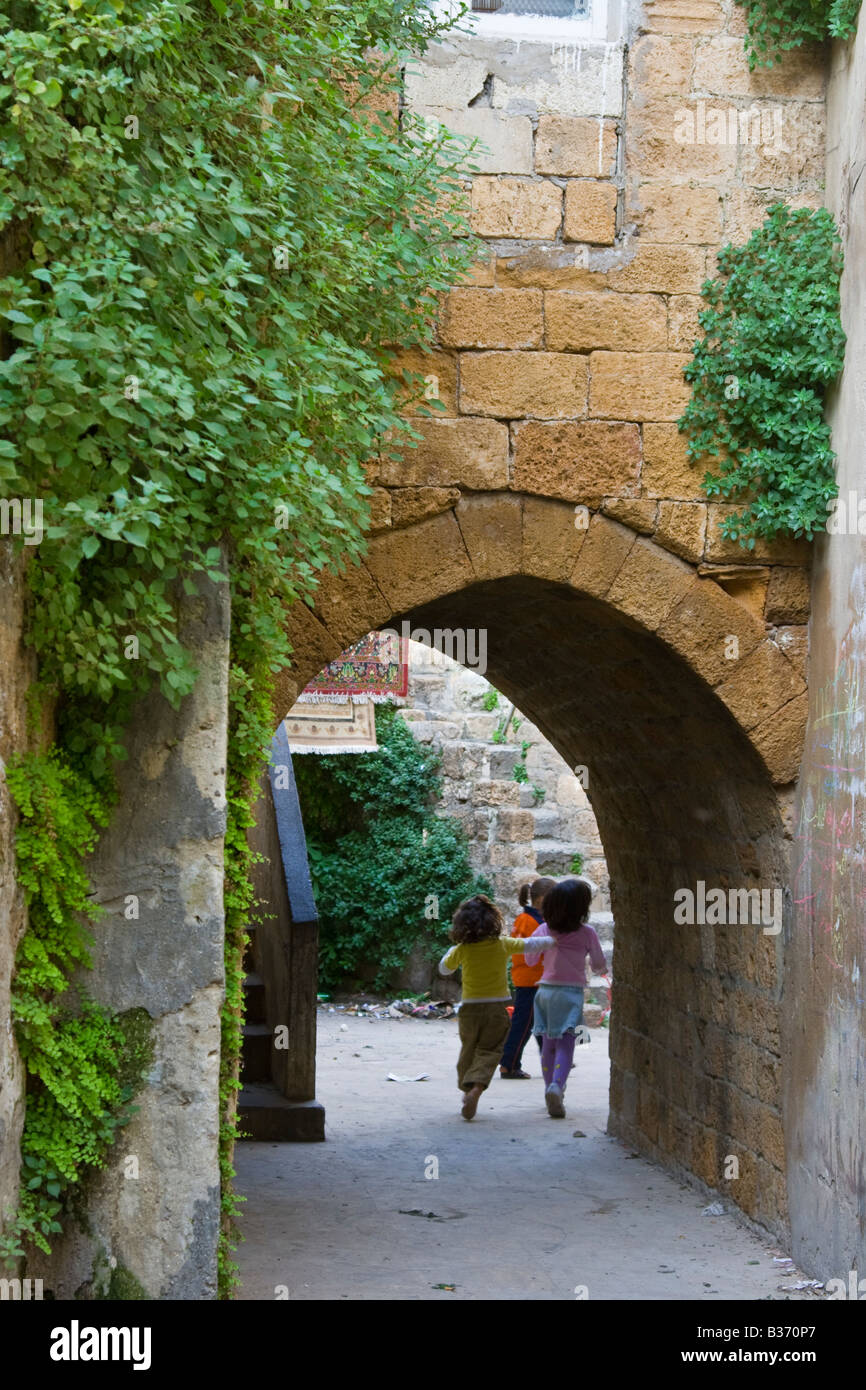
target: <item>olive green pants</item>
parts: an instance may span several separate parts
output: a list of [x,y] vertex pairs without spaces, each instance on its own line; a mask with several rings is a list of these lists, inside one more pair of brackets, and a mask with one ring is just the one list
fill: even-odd
[[487,1088],[500,1061],[504,1043],[509,1031],[510,1021],[505,1002],[472,1003],[468,1002],[461,1005],[458,1016],[459,1035],[462,1043],[457,1065],[458,1086],[465,1091],[476,1085]]

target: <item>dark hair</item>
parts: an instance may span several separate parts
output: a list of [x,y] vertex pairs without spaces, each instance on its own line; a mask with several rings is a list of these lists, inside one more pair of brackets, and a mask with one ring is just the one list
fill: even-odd
[[547,893],[544,902],[544,915],[546,924],[554,934],[568,934],[576,931],[587,922],[592,896],[592,889],[585,880],[576,878],[566,878]]
[[469,944],[500,937],[503,929],[503,920],[500,911],[486,895],[480,894],[462,901],[453,916],[451,929],[449,935],[452,942]]
[[556,880],[548,877],[540,877],[533,881],[524,883],[520,888],[518,896],[519,905],[523,907],[533,904],[540,904],[551,889],[556,886]]

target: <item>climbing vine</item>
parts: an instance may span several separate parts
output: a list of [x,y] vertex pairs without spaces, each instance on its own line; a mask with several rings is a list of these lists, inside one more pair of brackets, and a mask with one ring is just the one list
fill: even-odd
[[704,284],[702,292],[708,306],[699,316],[705,332],[684,372],[693,394],[678,425],[689,436],[688,453],[694,461],[714,459],[716,470],[707,472],[703,483],[708,496],[746,504],[724,518],[723,534],[752,550],[758,537],[785,535],[811,537],[827,525],[828,503],[837,493],[829,427],[824,417],[825,391],[842,369],[845,339],[839,316],[842,252],[833,220],[828,210],[791,209],[778,203],[744,246],[724,246],[718,256],[719,277]]
[[272,671],[290,659],[283,628],[286,605],[310,593],[322,568],[359,556],[368,512],[367,461],[403,442],[402,385],[382,344],[425,345],[441,291],[458,279],[473,250],[456,194],[466,144],[394,115],[401,61],[436,35],[436,23],[421,0],[310,3],[299,0],[0,0],[0,133],[7,161],[0,185],[0,325],[0,486],[5,496],[38,501],[45,521],[36,563],[30,553],[28,639],[39,657],[38,699],[57,729],[52,748],[39,741],[10,766],[7,782],[19,814],[18,867],[30,918],[16,961],[14,1020],[28,1075],[21,1210],[7,1225],[6,1257],[20,1254],[29,1238],[45,1249],[87,1173],[103,1165],[148,1059],[145,1043],[129,1039],[122,1020],[87,1000],[84,984],[94,911],[85,864],[116,799],[113,768],[124,755],[123,732],[136,699],[155,684],[175,708],[193,688],[197,672],[179,634],[184,602],[205,578],[231,585],[233,620],[225,896],[227,989],[223,1018],[221,1171],[224,1179],[220,1287],[231,1291],[234,1213],[231,1167],[241,1017],[240,972],[250,892],[245,834],[270,730]]
[[819,42],[829,38],[847,39],[855,32],[861,0],[736,0],[746,11],[747,33],[746,44],[750,67],[769,66],[784,52],[811,42]]

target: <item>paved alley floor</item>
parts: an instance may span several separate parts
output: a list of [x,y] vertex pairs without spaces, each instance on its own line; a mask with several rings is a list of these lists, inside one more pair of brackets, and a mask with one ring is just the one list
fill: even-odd
[[[455,1020],[378,1019],[320,1013],[317,1094],[327,1111],[325,1144],[242,1143],[237,1150],[238,1189],[247,1199],[242,1213],[241,1299],[275,1299],[278,1286],[287,1286],[290,1300],[411,1300],[624,1299],[645,1300],[810,1298],[784,1289],[804,1276],[772,1260],[788,1253],[750,1233],[734,1216],[703,1216],[707,1200],[606,1135],[608,1079],[607,1030],[593,1030],[591,1045],[579,1048],[566,1099],[567,1119],[552,1120],[545,1111],[536,1046],[528,1047],[523,1062],[533,1081],[492,1081],[471,1124],[461,1119],[456,1084],[457,1028]],[[389,1082],[389,1071],[405,1077],[427,1072],[429,1081]]]

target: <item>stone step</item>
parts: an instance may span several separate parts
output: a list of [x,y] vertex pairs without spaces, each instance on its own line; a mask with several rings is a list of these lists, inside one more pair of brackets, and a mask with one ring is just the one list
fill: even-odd
[[544,804],[532,807],[535,829],[534,840],[557,841],[564,843],[571,838],[562,836],[562,816],[558,809]]
[[577,851],[575,845],[566,843],[556,839],[539,838],[532,841],[532,850],[536,856],[537,872],[540,876],[546,875],[558,877],[571,873],[571,861]]
[[287,1142],[319,1142],[325,1139],[324,1124],[325,1116],[324,1107],[316,1100],[297,1102],[287,1100],[273,1084],[245,1084],[239,1095],[238,1109],[243,1137],[254,1141]]
[[244,1083],[268,1082],[271,1078],[271,1054],[272,1034],[266,1023],[246,1023],[242,1031],[242,1075]]

